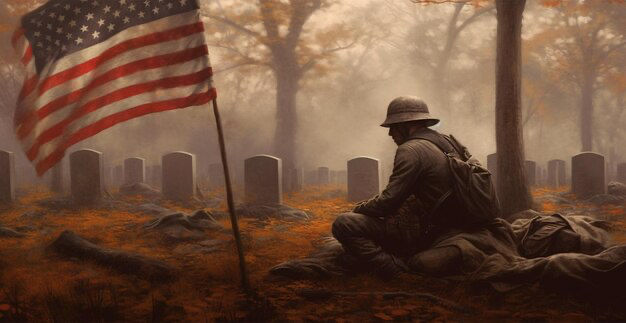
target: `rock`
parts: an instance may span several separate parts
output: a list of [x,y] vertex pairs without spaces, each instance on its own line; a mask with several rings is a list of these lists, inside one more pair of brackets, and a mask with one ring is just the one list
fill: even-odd
[[572,204],[572,202],[566,198],[558,195],[554,195],[550,194],[549,195],[545,195],[534,198],[534,202],[537,203],[549,203],[561,205],[567,205]]
[[274,218],[289,221],[306,221],[311,219],[311,215],[304,211],[284,205],[246,205],[239,207],[236,211],[237,216],[249,217],[263,220],[267,220]]
[[20,238],[25,236],[24,234],[16,231],[15,230],[3,227],[0,227],[0,237],[7,237]]
[[626,200],[624,197],[620,196],[605,194],[599,194],[592,197],[587,200],[588,202],[602,206],[609,205],[620,205],[624,204]]
[[160,196],[160,191],[159,191],[144,183],[134,183],[130,184],[126,184],[120,187],[119,190],[120,193],[126,195],[141,195],[149,197]]
[[229,243],[228,241],[218,240],[205,240],[195,244],[181,244],[174,248],[173,252],[178,254],[189,255],[205,254],[221,250],[225,246]]
[[205,239],[206,235],[205,231],[220,231],[224,229],[222,225],[213,218],[210,213],[204,210],[200,210],[190,215],[186,215],[181,212],[168,214],[157,219],[150,221],[143,228],[150,230],[159,230],[167,236],[176,240],[194,240]]
[[621,196],[626,196],[626,184],[621,183],[619,182],[613,181],[608,184],[607,189],[608,194],[612,195]]
[[543,215],[540,212],[530,209],[527,210],[515,213],[504,218],[507,222],[512,223],[519,219],[531,219],[535,217]]
[[104,266],[110,267],[123,273],[144,277],[151,281],[167,281],[172,280],[175,276],[176,269],[170,265],[159,260],[153,259],[134,253],[106,248],[94,244],[84,239],[71,231],[67,230],[60,234],[58,238],[51,244],[51,249],[61,255],[72,258],[76,258],[80,260],[90,260]]

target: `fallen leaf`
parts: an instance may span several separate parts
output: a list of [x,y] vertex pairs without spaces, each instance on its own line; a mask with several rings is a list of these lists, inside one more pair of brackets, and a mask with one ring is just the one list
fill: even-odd
[[378,313],[374,314],[374,317],[378,318],[385,321],[393,321],[393,318],[384,313],[380,312],[382,313]]

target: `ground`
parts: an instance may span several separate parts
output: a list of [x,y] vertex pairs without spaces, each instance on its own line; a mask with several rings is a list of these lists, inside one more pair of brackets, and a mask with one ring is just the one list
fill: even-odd
[[[341,277],[315,282],[278,280],[268,276],[268,269],[284,261],[305,256],[314,250],[316,243],[329,235],[331,223],[337,214],[352,208],[339,187],[309,187],[299,194],[284,194],[284,204],[312,213],[312,220],[304,222],[240,219],[247,266],[255,296],[247,299],[240,289],[237,256],[231,233],[209,233],[211,239],[224,241],[220,248],[205,252],[191,252],[196,245],[191,242],[173,243],[157,233],[144,231],[141,227],[155,217],[127,210],[79,208],[66,210],[43,207],[36,203],[52,195],[41,188],[26,188],[13,206],[0,208],[0,226],[24,231],[24,237],[0,237],[0,321],[138,321],[188,321],[192,322],[237,321],[324,321],[332,322],[381,321],[555,321],[626,320],[625,309],[545,290],[536,283],[505,293],[496,293],[488,288],[417,275],[405,276],[390,282],[383,282],[373,276]],[[176,280],[168,282],[151,282],[141,277],[123,274],[92,262],[58,256],[49,247],[62,231],[68,229],[96,244],[110,248],[131,251],[166,262],[180,269]],[[615,223],[614,240],[618,243],[626,243],[626,226],[624,206],[603,206],[591,205],[566,195],[573,203],[568,211],[577,210]],[[558,212],[561,206],[548,199],[536,207],[543,212]],[[532,192],[536,198],[565,192],[567,188],[556,190],[537,188]],[[161,206],[190,213],[196,208],[167,201]],[[145,203],[139,195],[118,198],[133,204]],[[43,216],[29,218],[21,215],[30,211],[40,211]],[[230,219],[221,216],[218,220],[224,227],[230,227]],[[226,210],[223,203],[208,211]],[[222,193],[215,190],[207,195]]]

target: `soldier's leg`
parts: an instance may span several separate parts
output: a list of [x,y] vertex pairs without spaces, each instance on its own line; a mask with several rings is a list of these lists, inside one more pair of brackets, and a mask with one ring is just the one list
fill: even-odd
[[411,258],[408,262],[409,269],[412,271],[425,273],[435,275],[443,275],[460,273],[461,269],[462,257],[460,250],[455,247],[449,246],[447,247],[443,247],[426,250],[417,254]]
[[376,272],[384,278],[390,278],[405,270],[404,265],[401,261],[389,254],[383,251],[381,247],[381,241],[396,238],[387,235],[385,220],[356,213],[344,213],[337,217],[332,226],[332,231],[333,235],[342,245],[347,254],[352,256]]

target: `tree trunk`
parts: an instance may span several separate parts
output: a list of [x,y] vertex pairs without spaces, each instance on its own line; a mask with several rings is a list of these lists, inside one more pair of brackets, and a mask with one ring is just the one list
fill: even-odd
[[497,30],[496,85],[496,138],[498,159],[497,164],[498,181],[497,186],[503,214],[505,216],[531,208],[532,200],[526,180],[525,159],[523,140],[523,130],[521,122],[521,37],[522,17],[525,5],[525,0],[496,0],[497,16],[498,25]]
[[593,138],[592,134],[593,118],[593,106],[594,84],[595,74],[592,67],[588,66],[584,66],[582,71],[581,90],[581,114],[580,118],[582,151],[592,151],[593,147]]
[[276,127],[274,147],[276,156],[282,159],[283,170],[286,171],[295,167],[297,124],[296,96],[299,90],[299,76],[298,71],[287,67],[278,70],[276,74],[277,87],[276,100],[277,111],[276,114]]

